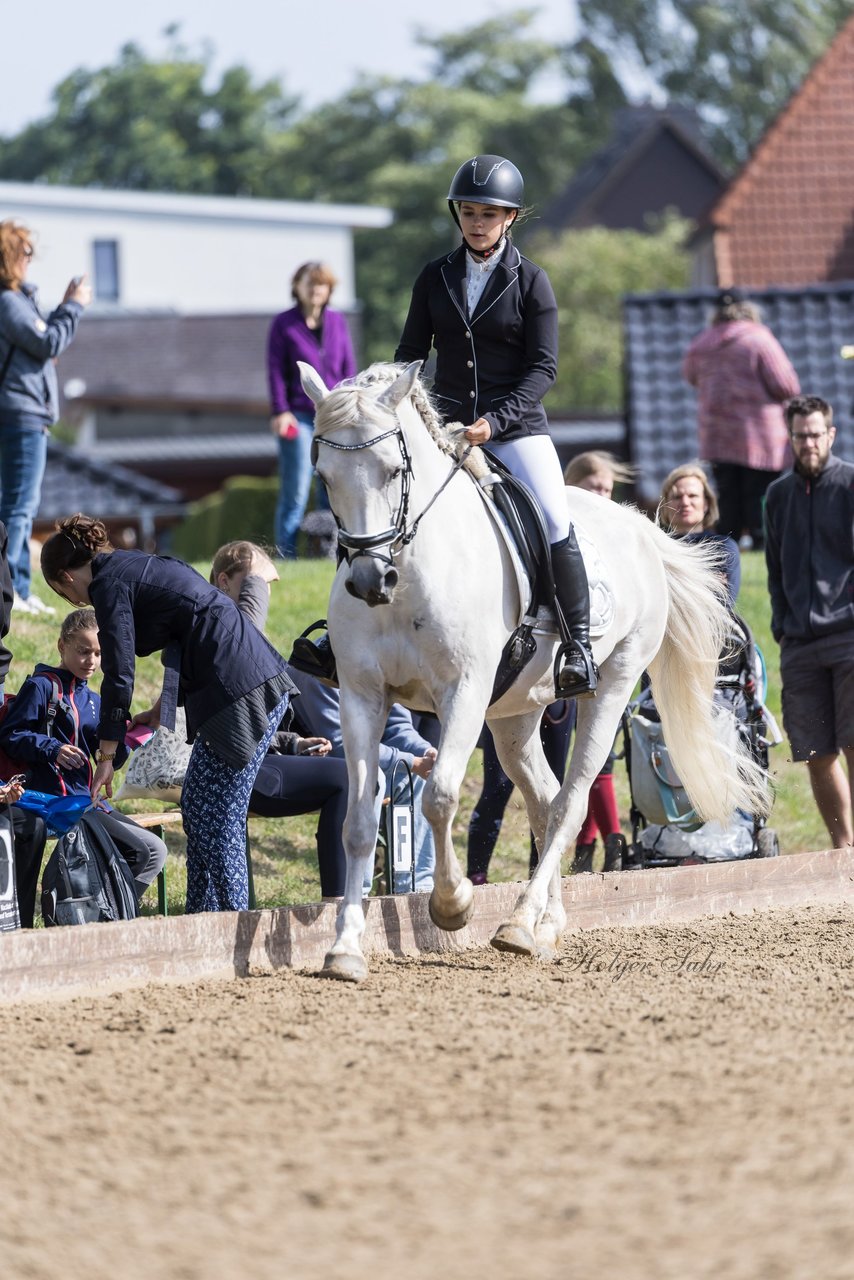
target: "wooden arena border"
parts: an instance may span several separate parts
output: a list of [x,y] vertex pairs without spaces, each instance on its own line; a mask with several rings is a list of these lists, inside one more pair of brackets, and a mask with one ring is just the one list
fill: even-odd
[[[282,968],[317,969],[334,937],[335,904],[315,904],[267,910],[174,917],[150,917],[131,922],[0,934],[0,1003],[97,993],[155,983],[189,982],[205,978],[252,976]],[[563,879],[563,895],[571,931],[612,926],[637,926],[824,903],[854,902],[854,849],[670,869],[587,875]],[[367,954],[415,955],[428,952],[459,951],[485,946],[496,926],[507,917],[522,887],[516,882],[477,887],[475,913],[468,927],[452,935],[437,930],[428,917],[426,894],[369,899],[364,947]]]

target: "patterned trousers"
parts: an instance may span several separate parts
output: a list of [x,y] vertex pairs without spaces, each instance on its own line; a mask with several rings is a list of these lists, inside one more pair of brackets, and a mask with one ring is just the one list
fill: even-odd
[[187,837],[187,913],[248,909],[248,878],[246,854],[246,825],[250,796],[255,779],[273,736],[280,724],[288,704],[286,696],[269,715],[267,730],[249,763],[240,770],[232,768],[198,736],[194,742],[182,790],[181,805],[184,830]]

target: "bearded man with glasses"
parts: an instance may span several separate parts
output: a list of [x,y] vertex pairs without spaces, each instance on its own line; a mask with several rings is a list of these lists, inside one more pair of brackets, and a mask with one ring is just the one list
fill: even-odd
[[854,466],[831,456],[835,434],[832,407],[818,396],[797,396],[786,405],[785,416],[794,457],[794,468],[770,485],[765,508],[765,547],[774,637],[781,645],[782,714],[794,761],[806,761],[815,802],[836,849],[854,843],[852,820],[852,765],[854,761]]

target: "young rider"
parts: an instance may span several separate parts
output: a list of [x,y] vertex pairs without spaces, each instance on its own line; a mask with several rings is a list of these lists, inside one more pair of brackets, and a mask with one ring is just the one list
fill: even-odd
[[451,253],[426,265],[415,283],[408,316],[395,356],[396,361],[426,360],[433,345],[438,353],[433,394],[444,421],[463,421],[469,443],[484,445],[533,491],[541,504],[548,529],[557,600],[573,642],[565,648],[557,681],[558,696],[582,696],[594,693],[598,675],[590,650],[588,581],[569,515],[562,472],[541,400],[555,381],[557,364],[557,304],[546,272],[518,253],[509,231],[525,204],[522,173],[507,159],[493,155],[478,155],[459,167],[448,192],[449,209],[462,233],[462,244]]

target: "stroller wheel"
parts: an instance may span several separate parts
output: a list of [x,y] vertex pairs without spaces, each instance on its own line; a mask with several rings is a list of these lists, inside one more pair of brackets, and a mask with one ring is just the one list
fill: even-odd
[[776,857],[780,855],[779,839],[775,830],[766,827],[761,829],[758,833],[756,843],[756,856],[760,858],[765,858]]

